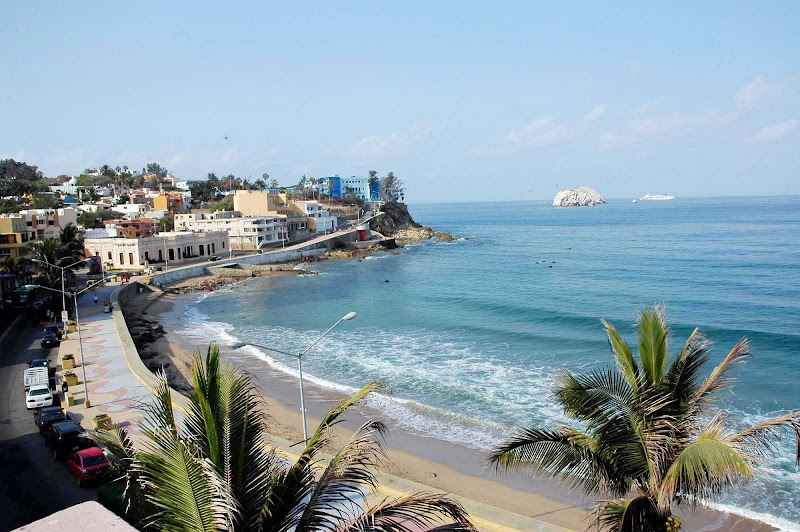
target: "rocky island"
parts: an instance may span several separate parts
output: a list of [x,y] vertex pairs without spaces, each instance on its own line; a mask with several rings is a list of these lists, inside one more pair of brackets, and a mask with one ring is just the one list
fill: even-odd
[[591,206],[606,203],[601,197],[598,192],[591,188],[587,187],[581,187],[576,190],[569,189],[561,191],[555,195],[552,206],[557,207],[568,207]]

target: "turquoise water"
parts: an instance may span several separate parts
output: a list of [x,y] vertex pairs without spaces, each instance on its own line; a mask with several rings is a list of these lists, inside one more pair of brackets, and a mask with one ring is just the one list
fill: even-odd
[[[410,205],[410,211],[418,222],[463,238],[451,243],[429,242],[359,261],[330,261],[310,266],[321,275],[263,278],[246,282],[246,289],[220,291],[202,300],[189,312],[197,333],[273,345],[286,351],[304,347],[347,311],[358,311],[358,319],[343,324],[303,360],[306,370],[318,384],[338,388],[355,388],[377,379],[389,383],[396,398],[382,407],[405,430],[488,450],[517,425],[550,425],[567,421],[548,395],[554,370],[565,366],[577,372],[610,362],[609,347],[599,318],[610,320],[633,342],[632,322],[644,304],[665,303],[677,351],[693,328],[699,325],[715,343],[711,361],[717,363],[742,336],[750,338],[755,356],[740,370],[734,396],[726,396],[726,406],[741,420],[752,424],[800,406],[800,197],[691,199],[633,204],[622,200],[593,208],[555,209],[540,202]],[[792,494],[800,492],[800,476],[789,436],[769,468],[771,478],[734,491],[714,502],[719,508],[746,514],[791,529],[800,521],[800,504]]]

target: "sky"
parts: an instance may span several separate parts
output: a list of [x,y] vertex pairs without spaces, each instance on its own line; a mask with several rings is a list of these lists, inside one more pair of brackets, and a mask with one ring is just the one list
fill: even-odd
[[559,2],[236,2],[0,2],[0,156],[35,164],[49,177],[107,164],[139,168],[156,161],[184,179],[202,179],[210,171],[258,179],[265,171],[283,185],[294,185],[301,176],[395,174],[405,181],[408,202],[551,199],[559,190],[590,185],[606,198],[631,198],[650,193],[702,196],[800,194],[800,3],[793,1],[751,2]]

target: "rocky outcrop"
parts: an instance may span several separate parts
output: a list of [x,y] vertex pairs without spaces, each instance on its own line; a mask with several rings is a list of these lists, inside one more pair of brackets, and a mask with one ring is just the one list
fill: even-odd
[[456,239],[449,233],[436,232],[429,227],[422,226],[413,220],[405,204],[394,202],[383,204],[380,210],[385,214],[370,221],[370,229],[394,240],[399,247],[409,243],[419,242],[433,238],[446,242],[451,242]]
[[587,187],[581,187],[576,190],[571,189],[560,191],[555,197],[552,205],[555,207],[592,206],[599,204],[606,203],[594,189]]
[[399,231],[407,229],[414,229],[423,227],[412,219],[405,204],[396,202],[387,202],[379,210],[384,214],[370,220],[369,226],[371,231],[376,231],[387,237],[393,237]]

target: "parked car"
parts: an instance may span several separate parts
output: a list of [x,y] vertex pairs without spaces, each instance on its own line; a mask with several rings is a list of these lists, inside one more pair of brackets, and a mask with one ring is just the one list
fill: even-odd
[[207,261],[212,262],[219,261],[220,259],[220,257],[218,256],[212,256],[208,257]]
[[46,359],[32,359],[28,364],[29,368],[48,367],[49,367],[49,361]]
[[62,329],[57,325],[49,325],[44,328],[44,335],[53,334],[58,340],[62,340]]
[[34,420],[41,434],[54,423],[70,420],[69,415],[64,413],[64,412],[60,406],[49,406],[37,410],[34,414]]
[[87,449],[77,451],[69,455],[66,462],[69,473],[76,477],[78,481],[78,485],[81,486],[90,481],[101,480],[106,476],[110,466],[108,459],[100,448],[96,447],[92,447]]
[[95,442],[83,435],[84,431],[80,424],[74,421],[62,421],[50,425],[44,432],[43,437],[46,445],[52,450],[54,458],[61,459],[76,451],[97,446]]
[[56,347],[60,345],[60,341],[57,339],[55,335],[51,333],[46,333],[41,342],[41,348],[49,348]]
[[53,395],[49,385],[47,384],[37,384],[29,387],[26,392],[26,405],[27,409],[33,409],[48,406],[52,406],[53,402]]

